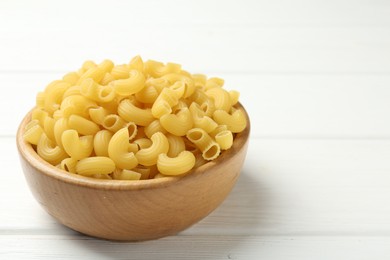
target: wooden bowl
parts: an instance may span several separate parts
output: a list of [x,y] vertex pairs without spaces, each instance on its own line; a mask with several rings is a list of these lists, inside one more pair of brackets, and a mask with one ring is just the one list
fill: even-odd
[[[34,196],[46,211],[64,225],[70,228],[85,234],[103,239],[132,241],[154,239],[175,234],[189,227],[208,215],[225,199],[238,179],[246,154],[250,132],[249,117],[247,128],[235,138],[232,148],[224,152],[215,160],[205,164],[183,177],[169,177],[156,179],[136,181],[102,180],[85,177],[74,174],[70,174],[55,167],[40,158],[31,145],[24,141],[23,134],[25,126],[29,121],[31,116],[31,111],[20,124],[17,135],[17,145],[24,174],[28,184]],[[239,105],[242,110],[247,114],[244,108]]]

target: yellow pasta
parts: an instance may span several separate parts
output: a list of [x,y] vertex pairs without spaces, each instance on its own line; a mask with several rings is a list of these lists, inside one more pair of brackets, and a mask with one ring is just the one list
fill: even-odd
[[218,127],[218,124],[213,120],[209,117],[205,115],[205,113],[200,107],[197,103],[192,103],[190,107],[191,112],[194,125],[195,128],[201,128],[207,132],[208,133],[212,132],[214,130]]
[[179,155],[182,151],[185,151],[186,147],[185,148],[185,143],[182,137],[170,134],[167,134],[166,136],[168,140],[169,145],[169,149],[167,153],[168,156],[171,157],[175,157]]
[[110,73],[106,73],[100,82],[101,85],[104,86],[108,85],[111,82],[115,80],[115,79]]
[[104,128],[109,130],[113,132],[116,132],[120,129],[126,126],[126,121],[124,120],[119,116],[115,114],[109,114],[111,115],[107,115],[103,120],[102,125]]
[[62,97],[64,93],[70,86],[70,84],[66,82],[62,81],[56,81],[50,84],[49,84],[45,90],[44,97],[44,109],[51,115],[57,110],[60,108]]
[[159,94],[165,88],[166,88],[172,85],[172,83],[168,82],[170,81],[164,78],[148,78],[145,83],[145,87],[152,86],[158,91]]
[[77,82],[77,85],[81,84],[84,80],[89,78],[90,79],[94,80],[96,82],[100,82],[104,76],[106,72],[105,70],[97,66],[95,67],[90,68],[81,75]]
[[136,99],[140,102],[149,104],[153,104],[156,100],[159,94],[159,93],[155,87],[153,86],[148,86],[143,89],[135,94]]
[[112,101],[115,97],[115,92],[113,87],[111,86],[103,86],[96,83],[93,79],[89,78],[83,80],[80,86],[80,93],[84,96],[90,99],[98,102],[102,102],[104,103]]
[[230,148],[233,144],[233,135],[231,131],[227,130],[225,130],[215,135],[215,140],[218,144],[222,150],[226,150]]
[[80,86],[76,85],[75,86],[69,87],[64,93],[62,97],[64,100],[67,97],[74,95],[83,95],[81,94],[81,90]]
[[158,158],[157,165],[158,169],[162,174],[167,175],[173,176],[180,175],[186,173],[192,169],[194,167],[195,163],[195,157],[192,152],[186,151],[182,151],[180,154],[173,158],[169,157],[165,154],[160,154]]
[[212,88],[208,90],[207,90],[206,94],[214,100],[215,108],[218,110],[223,110],[227,112],[229,111],[232,105],[232,103],[230,95],[227,91],[221,88]]
[[216,110],[213,117],[216,122],[221,125],[226,125],[228,129],[234,133],[238,133],[243,131],[246,127],[247,124],[245,115],[244,114],[241,110],[235,110],[230,114],[223,110]]
[[84,135],[93,135],[97,133],[100,129],[98,125],[92,121],[78,115],[71,115],[68,120],[68,124],[69,128],[76,130],[79,134]]
[[179,98],[175,90],[168,88],[164,88],[159,95],[156,100],[152,107],[151,111],[153,116],[157,118],[159,118],[163,115],[170,114],[172,111],[172,107],[178,104],[179,100]]
[[69,156],[74,159],[79,160],[90,156],[93,150],[93,137],[92,135],[84,136],[79,137],[79,136],[76,130],[70,129],[69,130],[65,130],[62,134],[61,139],[64,149]]
[[216,135],[229,129],[227,127],[226,125],[218,125],[218,127],[216,128],[211,132],[208,134],[212,137],[215,138]]
[[71,95],[73,96],[69,96],[62,100],[60,108],[62,112],[64,117],[68,118],[69,116],[74,114],[79,115],[83,117],[88,117],[89,115],[89,109],[92,107],[97,107],[97,104],[93,101],[81,95]]
[[131,170],[124,169],[115,175],[115,179],[120,180],[140,180],[142,176],[142,174],[138,172]]
[[204,90],[206,85],[207,77],[206,75],[200,74],[193,74],[192,77],[193,78],[195,87],[199,89]]
[[209,117],[212,117],[214,112],[215,112],[215,106],[214,102],[210,99],[207,100],[200,104],[200,108],[204,111],[205,115]]
[[215,78],[211,78],[207,79],[205,86],[206,91],[207,90],[213,88],[222,88],[224,84],[224,80],[223,79],[214,77]]
[[115,164],[113,160],[107,157],[88,157],[90,158],[85,158],[79,161],[76,166],[76,173],[81,174],[79,175],[90,176],[96,174],[108,174],[113,172],[115,168]]
[[159,120],[153,120],[149,125],[145,127],[144,132],[147,137],[150,138],[152,137],[152,135],[158,132],[162,132],[160,133],[166,134],[167,132],[162,126]]
[[136,157],[138,160],[139,164],[146,166],[156,165],[159,154],[163,153],[167,153],[169,149],[169,143],[166,136],[160,132],[156,132],[158,133],[153,134],[151,138],[151,139],[153,143],[150,147],[143,149],[142,149],[136,153]]
[[42,128],[39,124],[39,121],[37,120],[32,120],[26,125],[25,130],[23,137],[26,141],[32,144],[37,145],[41,137],[44,132]]
[[78,160],[71,158],[66,158],[61,161],[60,166],[61,169],[71,173],[76,173],[76,166],[78,162]]
[[228,91],[223,88],[224,80],[217,77],[208,78],[202,74],[192,74],[182,69],[180,64],[172,63],[164,63],[152,60],[144,62],[140,56],[136,56],[126,64],[116,65],[110,60],[104,60],[98,64],[90,60],[83,63],[80,69],[66,74],[61,78],[50,83],[36,97],[36,105],[31,114],[31,121],[26,125],[23,135],[25,141],[33,145],[39,156],[51,164],[71,174],[77,174],[97,179],[138,181],[169,176],[181,176],[217,157],[233,145],[235,133],[242,132],[247,126],[246,116],[243,110],[237,109],[239,100],[239,91]]
[[31,118],[32,122],[34,120],[38,120],[40,126],[43,127],[44,125],[44,121],[48,114],[47,112],[39,108],[34,108],[32,112]]
[[56,144],[62,148],[63,148],[62,141],[62,136],[63,132],[69,129],[68,122],[66,118],[60,118],[55,122],[54,129],[54,135],[56,143]]
[[199,151],[195,151],[197,152],[193,153],[195,157],[195,163],[194,168],[197,168],[207,163],[208,161],[203,158],[202,153],[199,152]]
[[164,115],[167,115],[171,113],[172,112],[172,108],[166,100],[157,100],[153,105],[151,110],[152,114],[155,118],[160,118]]
[[102,130],[98,132],[97,132],[95,136],[93,141],[94,151],[97,156],[103,156],[107,157],[109,156],[108,151],[108,147],[111,139],[113,135],[110,131],[106,130]]
[[175,105],[172,109],[172,113],[176,113],[180,110],[186,108],[188,108],[188,105],[184,100],[180,99],[177,105]]
[[52,118],[48,116],[46,116],[44,122],[44,131],[49,139],[54,141],[55,140],[54,131],[55,120]]
[[137,130],[136,134],[133,139],[136,139],[134,140],[146,137],[145,130],[144,132],[145,127],[139,126],[137,126]]
[[37,145],[37,151],[38,155],[46,161],[52,164],[52,165],[56,165],[60,163],[63,159],[67,158],[68,156],[64,150],[63,150],[52,141],[43,133]]
[[92,121],[100,125],[102,125],[105,118],[110,112],[106,109],[105,108],[100,106],[101,107],[92,107],[88,110],[90,118],[92,119]]
[[150,167],[146,167],[141,165],[131,170],[133,171],[141,174],[141,178],[140,179],[142,180],[149,179],[150,176],[152,171]]
[[118,107],[118,114],[124,119],[129,122],[133,122],[138,125],[145,126],[149,125],[151,122],[155,120],[150,109],[143,109],[139,108],[133,104],[132,103],[129,99],[125,99],[120,102],[120,103]]
[[167,63],[165,66],[163,63],[152,60],[149,60],[144,63],[146,73],[150,75],[151,77],[158,78],[170,73],[179,73],[181,69],[181,65],[173,63]]
[[144,88],[145,84],[145,77],[142,73],[137,70],[131,70],[129,73],[129,77],[125,79],[122,79],[116,80],[110,83],[114,87],[115,91],[118,95],[124,96],[128,96],[136,93],[140,91]]
[[184,82],[180,81],[178,81],[173,84],[173,85],[168,88],[174,91],[173,92],[179,100],[182,96],[183,98],[186,92],[186,87],[187,87]]
[[81,72],[83,73],[89,69],[97,67],[97,65],[94,61],[90,60],[85,61],[82,65]]
[[106,73],[111,72],[112,68],[113,70],[114,64],[111,60],[107,59],[103,61],[97,66],[101,69]]
[[118,65],[112,68],[114,69],[111,70],[111,74],[114,78],[115,80],[120,79],[125,79],[129,77],[129,74],[130,70],[127,65]]
[[168,132],[175,135],[180,136],[184,136],[187,132],[189,130],[193,127],[193,122],[191,113],[188,108],[185,108],[180,110],[177,114],[168,114],[164,115],[160,118],[160,122],[164,129]]
[[73,86],[74,85],[77,83],[80,77],[76,72],[70,72],[63,76],[63,81],[64,81],[68,83]]
[[129,63],[129,69],[133,69],[137,70],[141,72],[144,72],[144,63],[141,57],[138,55],[131,59],[131,61]]
[[143,149],[149,148],[153,143],[150,139],[146,138],[141,138],[134,140],[134,144],[138,145],[138,150]]
[[132,169],[138,165],[138,161],[133,152],[128,152],[129,142],[129,132],[128,128],[122,128],[113,135],[109,143],[108,150],[109,157],[115,162],[116,166],[122,169]]
[[239,100],[240,94],[238,91],[232,90],[233,91],[229,91],[230,99],[231,97],[231,102],[232,106],[236,105],[237,104]]
[[213,160],[219,156],[220,152],[220,147],[203,129],[199,128],[193,128],[187,132],[187,138],[192,142],[202,151],[202,155],[205,160]]
[[173,84],[178,81],[182,81],[185,85],[185,88],[186,90],[183,97],[186,98],[192,95],[196,89],[193,81],[190,77],[183,75],[175,73],[171,73],[166,75],[165,74],[162,78],[166,79],[172,84]]

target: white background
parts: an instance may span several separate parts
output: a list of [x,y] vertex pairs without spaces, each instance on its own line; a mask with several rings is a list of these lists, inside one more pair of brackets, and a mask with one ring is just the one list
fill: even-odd
[[[390,259],[390,2],[385,0],[275,1],[174,1],[75,1],[22,1],[0,0],[0,110],[2,122],[0,126],[0,162],[2,168],[0,186],[0,259],[64,258],[107,259],[117,258],[130,259]],[[212,214],[191,228],[177,235],[158,240],[138,243],[118,243],[99,240],[84,236],[59,225],[41,209],[28,190],[19,164],[15,143],[16,128],[25,113],[34,105],[36,93],[68,71],[76,70],[84,60],[92,59],[98,62],[106,58],[122,63],[139,54],[144,58],[181,63],[188,71],[223,77],[227,88],[241,91],[241,100],[251,116],[252,132],[247,159],[238,183],[226,201]]]

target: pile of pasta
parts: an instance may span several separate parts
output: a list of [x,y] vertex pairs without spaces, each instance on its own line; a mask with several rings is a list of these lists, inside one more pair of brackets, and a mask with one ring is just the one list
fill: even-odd
[[235,134],[244,130],[247,124],[245,115],[242,110],[236,108],[239,96],[238,91],[226,91],[223,87],[224,81],[219,78],[209,78],[201,74],[191,74],[181,68],[181,64],[163,63],[151,60],[144,62],[140,56],[136,56],[128,64],[116,65],[111,60],[105,60],[99,64],[87,60],[78,71],[68,73],[60,80],[55,80],[46,87],[44,91],[37,94],[36,105],[32,112],[31,121],[25,126],[24,139],[32,145],[41,158],[67,172],[100,179],[137,180],[182,175],[194,168],[218,157],[223,150],[227,150],[232,146]]

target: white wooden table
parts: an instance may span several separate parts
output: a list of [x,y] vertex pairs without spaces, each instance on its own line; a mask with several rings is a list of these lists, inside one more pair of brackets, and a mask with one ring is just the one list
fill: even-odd
[[[0,108],[1,114],[0,135],[0,160],[2,169],[0,185],[0,259],[240,259],[390,259],[390,2],[385,0],[331,1],[174,1],[48,1],[21,1],[1,0],[0,5]],[[216,211],[191,228],[177,235],[154,241],[134,243],[118,243],[94,239],[77,233],[62,226],[44,212],[30,194],[19,165],[15,142],[15,131],[24,114],[34,105],[36,92],[66,72],[78,68],[84,60],[91,59],[98,61],[107,58],[124,63],[138,53],[145,58],[182,63],[187,70],[225,78],[226,88],[239,90],[242,94],[241,99],[252,119],[252,134],[247,159],[238,183],[228,198]]]

